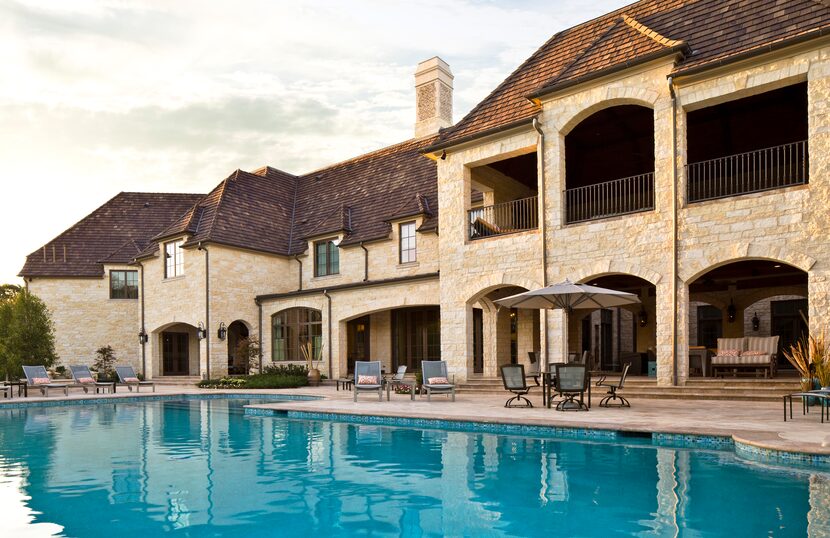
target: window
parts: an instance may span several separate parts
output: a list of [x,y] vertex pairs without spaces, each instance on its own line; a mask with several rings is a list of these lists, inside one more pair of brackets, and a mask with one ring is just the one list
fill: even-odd
[[121,271],[110,271],[110,299],[138,299],[138,271]]
[[169,242],[164,244],[165,260],[165,278],[170,278],[182,275],[184,274],[183,259],[183,251],[182,247],[183,241],[179,240],[180,241]]
[[416,236],[416,223],[414,222],[401,223],[399,228],[400,236],[400,263],[409,263],[417,261]]
[[339,274],[339,250],[333,241],[329,240],[315,243],[315,276],[322,276]]
[[311,338],[315,355],[319,354],[322,344],[322,317],[320,311],[307,308],[291,308],[277,313],[272,316],[272,361],[301,361],[306,360],[299,347]]

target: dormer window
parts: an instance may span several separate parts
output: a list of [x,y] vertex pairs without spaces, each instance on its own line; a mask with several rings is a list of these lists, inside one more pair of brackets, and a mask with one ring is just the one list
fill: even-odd
[[315,259],[314,264],[315,269],[314,272],[315,277],[339,274],[339,249],[334,240],[327,240],[314,243],[314,255]]
[[165,266],[164,278],[171,278],[183,275],[184,274],[182,240],[170,242],[164,244]]

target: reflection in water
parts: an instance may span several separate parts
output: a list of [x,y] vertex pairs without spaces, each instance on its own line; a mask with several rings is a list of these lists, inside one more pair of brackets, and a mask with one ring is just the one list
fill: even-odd
[[331,536],[359,534],[425,536],[458,535],[495,536],[570,535],[715,536],[721,535],[782,536],[827,534],[830,523],[830,481],[827,475],[746,464],[728,452],[658,448],[635,442],[624,444],[567,441],[243,416],[242,401],[188,401],[0,411],[0,505],[3,509],[3,525],[39,535],[96,536],[143,536],[176,531],[192,536],[324,535]]

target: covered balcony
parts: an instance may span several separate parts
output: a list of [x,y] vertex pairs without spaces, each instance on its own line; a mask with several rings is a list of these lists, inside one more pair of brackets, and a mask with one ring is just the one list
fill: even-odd
[[623,105],[604,109],[591,115],[576,126],[565,138],[566,160],[566,189],[564,193],[565,223],[570,224],[640,212],[654,210],[654,138],[653,111],[646,107],[634,105]]
[[687,201],[692,203],[784,188],[808,183],[809,161],[807,138],[807,91],[806,82],[687,113],[688,129]]
[[472,240],[537,229],[539,224],[538,199],[537,156],[534,152],[471,168],[471,207],[467,210],[468,237]]

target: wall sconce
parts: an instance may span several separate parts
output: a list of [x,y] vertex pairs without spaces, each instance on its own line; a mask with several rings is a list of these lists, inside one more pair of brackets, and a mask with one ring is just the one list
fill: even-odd
[[139,342],[140,345],[143,345],[147,343],[149,339],[149,337],[143,328],[142,328],[138,334]]
[[638,314],[638,318],[639,326],[642,327],[646,327],[648,323],[648,314],[644,307],[641,309]]
[[225,340],[227,333],[227,329],[224,323],[225,322],[220,322],[220,323],[217,334],[219,340]]
[[730,303],[727,308],[727,319],[729,323],[731,323],[735,321],[736,317],[736,308],[733,303],[732,299],[730,299]]
[[760,325],[760,320],[757,315],[757,312],[755,312],[753,317],[751,321],[753,331],[759,331]]
[[197,333],[197,337],[200,341],[201,340],[205,339],[207,336],[207,332],[202,322],[198,323]]

